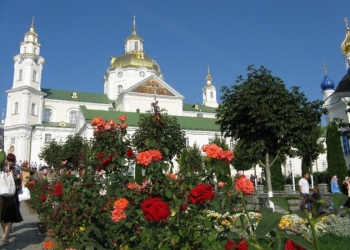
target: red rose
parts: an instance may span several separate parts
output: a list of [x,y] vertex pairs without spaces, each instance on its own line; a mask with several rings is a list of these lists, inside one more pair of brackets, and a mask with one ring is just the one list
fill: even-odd
[[111,156],[110,154],[107,158],[107,159],[104,160],[101,164],[101,165],[105,167],[109,166],[109,165],[111,162],[113,158],[112,154]]
[[246,178],[245,175],[242,175],[236,179],[235,185],[235,189],[239,192],[243,192],[245,194],[252,194],[254,191],[254,186],[253,182],[249,179]]
[[217,159],[218,157],[219,152],[223,150],[218,146],[215,144],[210,144],[208,145],[203,145],[202,149],[207,155],[208,156],[211,158]]
[[181,204],[180,207],[180,211],[186,211],[187,209],[187,205],[185,204]]
[[62,184],[61,183],[57,183],[55,188],[54,192],[56,196],[61,196],[63,191],[62,188]]
[[292,241],[288,239],[286,242],[285,246],[285,250],[305,250],[304,248],[298,245]]
[[133,151],[131,149],[127,149],[129,150],[126,150],[126,157],[130,159],[131,158],[133,157]]
[[245,241],[243,238],[238,245],[237,244],[236,250],[247,250],[249,246]]
[[103,152],[99,152],[101,153],[98,153],[97,157],[98,159],[102,159],[104,157],[104,153]]
[[35,182],[31,182],[33,181],[29,182],[28,186],[31,190],[35,190],[34,189]]
[[224,247],[225,250],[232,250],[234,247],[236,243],[233,241],[228,239],[226,245]]
[[45,194],[41,194],[40,198],[42,202],[45,202],[46,201],[46,197]]
[[214,197],[215,193],[212,186],[210,185],[206,185],[201,183],[201,184],[198,185],[190,191],[190,198],[189,196],[190,201],[194,204],[200,204],[204,203],[205,200],[210,200]]
[[148,199],[144,201],[141,205],[141,209],[143,212],[145,216],[146,220],[153,221],[161,221],[159,220],[165,221],[170,214],[170,210],[168,204],[160,199],[161,198],[155,197],[156,198],[149,197]]

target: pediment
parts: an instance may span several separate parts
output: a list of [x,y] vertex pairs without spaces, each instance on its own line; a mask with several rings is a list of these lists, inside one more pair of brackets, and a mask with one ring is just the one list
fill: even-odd
[[136,87],[129,92],[133,93],[152,94],[160,95],[169,96],[175,96],[175,94],[170,91],[167,86],[166,86],[158,80],[154,78],[152,78],[148,80],[137,86],[134,86]]
[[165,82],[161,79],[155,76],[151,76],[128,89],[123,92],[126,93],[137,93],[147,95],[157,95],[166,96],[179,97],[183,99],[184,97]]

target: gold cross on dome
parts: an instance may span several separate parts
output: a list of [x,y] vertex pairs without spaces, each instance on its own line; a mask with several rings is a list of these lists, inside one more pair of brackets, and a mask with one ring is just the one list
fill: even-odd
[[348,21],[349,21],[345,16],[344,20],[346,24],[346,28],[348,28]]
[[324,69],[324,74],[327,75],[327,70],[326,66],[327,66],[325,62],[323,63]]

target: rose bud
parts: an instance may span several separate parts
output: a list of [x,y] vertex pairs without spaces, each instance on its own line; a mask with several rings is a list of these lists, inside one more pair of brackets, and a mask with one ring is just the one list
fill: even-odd
[[180,205],[180,211],[186,211],[187,209],[187,205],[183,203],[183,204]]

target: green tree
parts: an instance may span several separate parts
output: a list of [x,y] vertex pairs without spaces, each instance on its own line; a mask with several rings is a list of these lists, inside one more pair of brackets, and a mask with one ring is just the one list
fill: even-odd
[[340,137],[341,134],[338,130],[338,126],[336,122],[332,120],[332,122],[328,124],[327,129],[326,137],[327,151],[327,158],[328,166],[327,173],[328,171],[330,177],[337,175],[338,179],[338,183],[340,186],[347,175],[347,169],[346,162],[344,158],[344,154],[342,148]]
[[61,153],[62,145],[57,142],[56,140],[52,140],[51,142],[42,149],[39,155],[39,158],[47,163],[47,165],[51,167],[52,165],[54,168],[58,168],[60,167],[63,160]]
[[242,146],[242,142],[240,141],[238,141],[235,146],[233,150],[234,154],[234,158],[232,162],[234,168],[238,171],[244,171],[252,169],[257,163],[258,162],[258,158],[248,150],[244,149],[246,148]]
[[78,134],[74,134],[76,135],[70,135],[68,136],[66,141],[62,145],[60,154],[63,160],[66,160],[70,168],[77,169],[80,163],[81,164],[85,165],[82,161],[87,157],[84,157],[84,156],[88,150],[88,145],[86,141]]
[[181,130],[180,126],[177,122],[177,117],[169,116],[165,113],[156,115],[151,113],[147,114],[142,114],[140,115],[138,124],[140,129],[137,129],[132,137],[132,145],[140,152],[150,149],[156,149],[160,151],[170,164],[172,164],[172,160],[176,155],[180,156],[182,151],[186,146],[185,133]]
[[285,159],[286,160],[284,156],[279,156],[272,166],[271,169],[271,181],[273,190],[284,190],[285,179],[282,173],[282,164],[285,163]]
[[[322,114],[320,108],[316,111],[316,107],[321,107],[322,102],[319,101],[309,102],[303,93],[300,92],[298,87],[292,87],[290,91],[286,89],[285,85],[281,79],[272,75],[270,70],[262,66],[256,70],[252,65],[248,67],[247,79],[242,76],[237,77],[236,84],[229,88],[225,86],[222,89],[222,104],[217,110],[217,123],[226,136],[242,141],[242,147],[249,152],[258,156],[258,161],[261,166],[265,168],[269,196],[273,195],[272,191],[271,176],[271,168],[279,155],[294,155],[293,148],[297,146],[298,139],[304,131],[309,132],[311,128],[320,123]],[[311,117],[307,116],[307,123],[304,116],[307,111],[313,110],[315,109]],[[269,155],[275,155],[274,159]]]
[[193,174],[200,171],[203,167],[203,159],[202,152],[198,145],[195,142],[192,147],[190,146],[186,148],[184,148],[181,155],[178,160],[180,170],[184,172],[189,172]]

